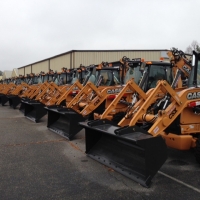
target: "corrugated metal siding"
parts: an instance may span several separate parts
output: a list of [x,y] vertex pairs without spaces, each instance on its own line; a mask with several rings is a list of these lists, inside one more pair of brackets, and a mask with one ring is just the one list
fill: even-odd
[[31,72],[31,65],[27,66],[25,68],[25,75],[32,73]]
[[[48,72],[49,68],[55,71],[55,70],[60,71],[62,67],[72,68],[76,68],[80,66],[80,64],[87,66],[91,64],[98,64],[102,62],[102,61],[107,62],[117,61],[121,59],[124,55],[125,56],[131,59],[136,58],[143,58],[147,61],[153,61],[160,60],[161,55],[167,51],[165,50],[132,50],[128,51],[124,50],[114,51],[78,51],[74,50],[76,51],[71,51],[64,54],[60,55],[37,62],[23,67],[19,68],[19,74],[26,75],[27,73],[31,73],[31,65],[32,65],[32,72],[34,73],[38,73],[41,71]],[[24,71],[24,67],[25,69],[25,74]]]
[[49,70],[49,60],[48,60],[38,63],[32,65],[32,73],[36,73],[35,74],[42,72],[40,71],[48,72]]
[[50,69],[55,70],[53,71],[57,70],[59,73],[61,70],[61,68],[65,67],[69,69],[70,67],[70,54],[66,54],[66,55],[61,56],[51,59],[50,60]]
[[120,51],[118,52],[75,52],[75,59],[72,59],[76,61],[75,62],[73,67],[79,66],[81,64],[85,65],[96,64],[103,62],[101,61],[108,62],[117,61],[124,56],[125,56],[131,59],[136,58],[143,58],[146,60],[150,60],[154,61],[159,60],[161,56],[161,52],[159,51],[126,51],[120,52]]
[[24,68],[20,68],[19,70],[18,68],[18,73],[21,75],[25,75],[24,72]]

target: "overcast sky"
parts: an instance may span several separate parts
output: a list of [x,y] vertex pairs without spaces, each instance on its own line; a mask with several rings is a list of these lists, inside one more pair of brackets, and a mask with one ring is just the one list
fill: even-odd
[[135,49],[168,49],[175,47],[185,51],[187,46],[194,40],[200,42],[200,0],[101,0],[0,0],[0,71],[10,70],[72,50],[106,50]]

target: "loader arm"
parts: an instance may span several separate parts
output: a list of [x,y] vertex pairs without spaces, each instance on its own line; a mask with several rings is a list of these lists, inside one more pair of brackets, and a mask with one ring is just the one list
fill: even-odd
[[97,96],[98,95],[100,97],[102,97],[101,93],[93,83],[89,82],[81,89],[81,90],[72,100],[72,101],[67,104],[67,108],[71,108],[75,110],[79,113],[80,113],[79,108],[79,104],[81,101],[86,99],[91,93],[95,92]]
[[55,88],[51,85],[55,85],[53,84],[55,83],[51,82],[49,83],[48,83],[44,89],[36,96],[35,100],[40,100],[43,96],[43,94],[44,96],[46,92],[47,93],[54,89]]
[[[112,93],[112,95],[118,94],[123,88],[123,86],[110,86],[102,89],[100,88],[94,88],[96,87],[91,88],[93,92],[94,90],[95,96],[95,98],[91,99],[92,100],[88,99],[89,101],[83,109],[83,110],[80,111],[80,114],[82,114],[82,116],[86,116],[88,115],[102,104],[110,95],[110,91],[114,91]],[[110,105],[112,105],[111,103]]]
[[32,84],[30,85],[29,86],[24,93],[19,95],[20,98],[30,98],[34,93],[42,84],[41,75],[37,75],[33,77],[32,80]]
[[[66,104],[71,101],[78,91],[84,87],[81,85],[85,85],[91,75],[94,73],[93,70],[91,72],[91,68],[92,69],[96,67],[93,65],[86,67],[82,67],[74,71],[73,77],[71,81],[71,85],[63,86],[61,86],[62,90],[61,88],[60,92],[55,93],[55,95],[51,96],[51,100],[50,98],[49,101],[44,104],[47,106],[55,105],[59,106],[63,101],[63,103],[66,102]],[[74,87],[71,87],[72,86]]]
[[131,92],[131,94],[132,96],[135,92],[136,93],[138,94],[140,99],[144,99],[142,100],[145,101],[147,97],[146,93],[134,82],[134,79],[132,79],[127,82],[127,83],[120,92],[120,93],[117,94],[115,98],[112,102],[107,108],[103,114],[101,115],[101,119],[109,119],[109,114],[113,112],[111,111],[116,108],[118,103],[119,103],[124,95]]
[[16,90],[14,90],[9,94],[14,95],[19,95],[21,91],[22,91],[26,88],[27,88],[31,87],[26,83],[25,82],[21,83],[21,85],[19,85],[14,89]]
[[102,119],[109,118],[108,115],[114,109],[115,109],[117,104],[125,94],[133,93],[131,92],[133,91],[138,93],[140,98],[146,100],[146,95],[140,87],[135,83],[133,79],[132,79],[124,86],[111,86],[106,88],[101,91],[100,95],[97,95],[91,102],[91,103],[86,106],[81,112],[82,115],[84,116],[90,114],[90,112],[96,109],[101,103],[112,95],[116,95],[116,97],[109,105],[106,109],[102,116],[101,115]]
[[61,89],[53,82],[52,82],[46,87],[47,88],[43,90],[36,98],[36,100],[39,100],[42,104],[44,100],[48,98],[48,96],[53,95],[52,93],[57,92],[55,91],[61,92]]
[[[71,79],[70,81],[72,82],[73,77],[69,78],[69,71],[68,74],[64,73],[59,74],[56,78],[57,78],[58,82],[58,84],[55,83],[55,81],[50,83],[49,87],[47,88],[47,92],[40,97],[39,101],[45,105],[49,106],[51,105],[55,105],[59,98],[70,86],[68,83],[66,86],[67,80],[70,79]],[[82,73],[83,69],[81,70],[75,70],[79,72],[79,74]],[[78,76],[78,74],[75,75]],[[68,79],[67,78],[68,75]],[[82,76],[81,77],[82,79]]]
[[6,95],[7,94],[16,88],[16,85],[13,83],[8,83],[10,84],[6,85],[5,89],[4,87],[3,90],[2,89],[1,93]]
[[43,83],[35,90],[37,91],[33,91],[35,92],[30,96],[30,99],[32,99],[36,98],[38,94],[40,94],[44,89],[45,91],[45,89],[48,85],[49,84],[47,81]]
[[66,103],[70,102],[73,98],[71,94],[72,94],[73,91],[77,91],[82,89],[83,87],[81,83],[80,83],[78,79],[75,83],[68,88],[67,87],[67,91],[60,97],[59,98],[57,101],[56,105],[60,105],[62,102],[62,101],[66,100]]
[[60,92],[56,91],[58,92],[52,96],[51,99],[50,99],[44,104],[47,106],[55,105],[58,101],[61,96],[68,90],[69,90],[70,86],[71,85],[67,85],[63,86],[60,90]]
[[[158,117],[154,123],[148,131],[151,135],[156,136],[162,133],[181,113],[185,108],[189,108],[192,103],[200,102],[200,88],[193,88],[185,89],[175,96],[169,91],[171,90],[170,85],[166,87],[168,93],[172,95],[172,97],[171,104],[164,110],[160,110],[158,114]],[[181,126],[182,134],[195,133],[200,133],[199,124],[200,123],[193,123],[193,124]],[[194,94],[194,99],[193,97]]]
[[28,97],[33,94],[35,90],[39,87],[39,83],[38,85],[32,85],[28,86],[24,92],[25,93],[19,94],[20,99],[21,98],[23,98],[24,96],[24,98],[27,97]]

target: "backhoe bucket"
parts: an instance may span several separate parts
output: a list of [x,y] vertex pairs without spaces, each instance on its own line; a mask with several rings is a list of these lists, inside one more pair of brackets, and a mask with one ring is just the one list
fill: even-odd
[[86,148],[86,154],[90,157],[101,163],[130,178],[145,187],[149,187],[152,179],[157,172],[167,159],[167,147],[162,137],[153,137],[145,131],[140,128],[136,126],[128,127],[119,127],[115,125],[111,122],[107,120],[96,120],[88,122],[82,122],[78,124],[85,128]]
[[73,138],[82,128],[78,123],[87,120],[83,116],[76,112],[72,109],[68,108],[62,108],[58,106],[52,106],[50,107],[46,107],[46,108],[48,112],[48,118],[47,127],[52,131],[70,140],[74,139]]
[[6,96],[8,97],[10,108],[11,106],[14,110],[21,102],[21,98],[15,95],[10,95]]
[[44,104],[41,103],[37,101],[33,100],[28,100],[30,101],[23,101],[24,111],[24,116],[29,119],[37,123],[38,123],[41,118],[45,115],[47,114],[46,108],[45,110],[44,108]]
[[8,102],[8,98],[5,94],[1,94],[0,97],[0,102],[2,105],[3,106]]

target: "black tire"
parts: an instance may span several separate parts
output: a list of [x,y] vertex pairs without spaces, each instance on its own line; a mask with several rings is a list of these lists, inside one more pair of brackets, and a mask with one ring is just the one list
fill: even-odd
[[198,138],[196,142],[195,153],[196,160],[200,165],[200,138]]

